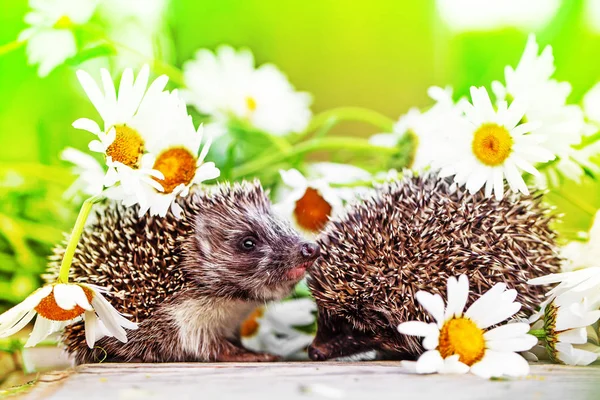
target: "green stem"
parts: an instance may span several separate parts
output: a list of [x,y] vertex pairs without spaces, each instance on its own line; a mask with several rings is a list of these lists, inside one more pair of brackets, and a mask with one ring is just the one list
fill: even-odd
[[600,140],[600,131],[592,135],[583,138],[581,143],[572,147],[575,149],[580,150]]
[[86,222],[93,205],[95,203],[102,199],[104,197],[100,194],[89,198],[85,200],[81,208],[71,234],[62,260],[59,272],[58,281],[62,283],[68,283],[70,269],[74,255]]
[[371,152],[387,154],[394,154],[398,149],[372,145],[367,140],[363,139],[348,137],[333,137],[331,138],[322,138],[314,139],[299,143],[293,147],[287,152],[276,152],[270,153],[261,158],[253,160],[240,166],[232,171],[232,178],[237,179],[255,173],[275,164],[296,156],[315,151],[328,150],[346,150],[364,152]]
[[534,336],[539,339],[545,339],[546,337],[546,331],[543,329],[539,329],[535,330],[531,330],[528,332],[529,334]]
[[3,44],[5,45],[0,46],[0,56],[1,56],[19,48],[24,45],[27,41],[20,41],[16,40],[14,41],[9,43]]
[[325,111],[319,114],[314,117],[304,133],[308,133],[313,131],[326,124],[330,124],[332,126],[336,123],[344,120],[365,122],[380,128],[384,132],[391,132],[395,121],[384,115],[372,110],[359,107],[341,107]]
[[360,181],[355,181],[348,183],[330,183],[330,186],[336,188],[349,188],[362,187],[375,186],[376,184],[380,184],[396,179],[401,179],[403,175],[402,172],[398,172],[396,178],[387,177],[379,179],[364,180]]

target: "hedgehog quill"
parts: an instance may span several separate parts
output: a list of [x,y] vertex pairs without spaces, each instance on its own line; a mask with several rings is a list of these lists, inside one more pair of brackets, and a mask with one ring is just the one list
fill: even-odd
[[524,313],[531,313],[544,297],[544,290],[526,285],[526,280],[559,270],[561,260],[554,241],[555,233],[548,227],[553,217],[550,211],[543,205],[540,192],[529,197],[508,193],[503,200],[487,198],[481,193],[472,195],[433,174],[422,176],[412,176],[380,188],[374,196],[348,209],[345,215],[332,220],[318,239],[322,254],[310,271],[309,285],[318,305],[318,328],[316,337],[309,349],[309,356],[316,361],[346,356],[370,350],[379,350],[384,356],[396,358],[415,358],[422,350],[419,340],[402,335],[395,329],[400,323],[411,320],[431,321],[421,308],[416,307],[415,294],[422,289],[444,296],[448,277],[465,274],[471,282],[475,295],[480,295],[500,281],[517,290]]

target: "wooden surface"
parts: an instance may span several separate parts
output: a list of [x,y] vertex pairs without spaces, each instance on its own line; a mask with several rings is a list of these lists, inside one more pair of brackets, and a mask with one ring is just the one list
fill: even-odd
[[85,399],[147,400],[160,399],[178,400],[197,399],[261,399],[265,400],[320,399],[402,400],[407,399],[470,399],[551,400],[600,399],[600,367],[570,367],[551,365],[532,366],[531,375],[525,378],[509,380],[484,380],[471,375],[436,375],[422,376],[410,374],[395,362],[339,363],[299,363],[246,364],[109,364],[83,365],[70,372],[62,372],[43,375],[30,392],[17,397],[25,399]]

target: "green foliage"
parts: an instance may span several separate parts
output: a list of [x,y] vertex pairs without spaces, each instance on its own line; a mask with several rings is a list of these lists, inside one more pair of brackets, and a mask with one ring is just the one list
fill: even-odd
[[0,167],[0,309],[4,309],[22,300],[40,285],[40,275],[44,269],[52,247],[62,240],[64,232],[68,232],[74,220],[76,206],[62,197],[73,176],[68,169],[33,163],[14,164],[2,163]]

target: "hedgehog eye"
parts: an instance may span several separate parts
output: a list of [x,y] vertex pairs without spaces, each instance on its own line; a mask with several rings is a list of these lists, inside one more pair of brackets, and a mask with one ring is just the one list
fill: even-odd
[[242,249],[248,251],[249,251],[253,250],[256,246],[256,239],[253,237],[245,237],[240,243]]

